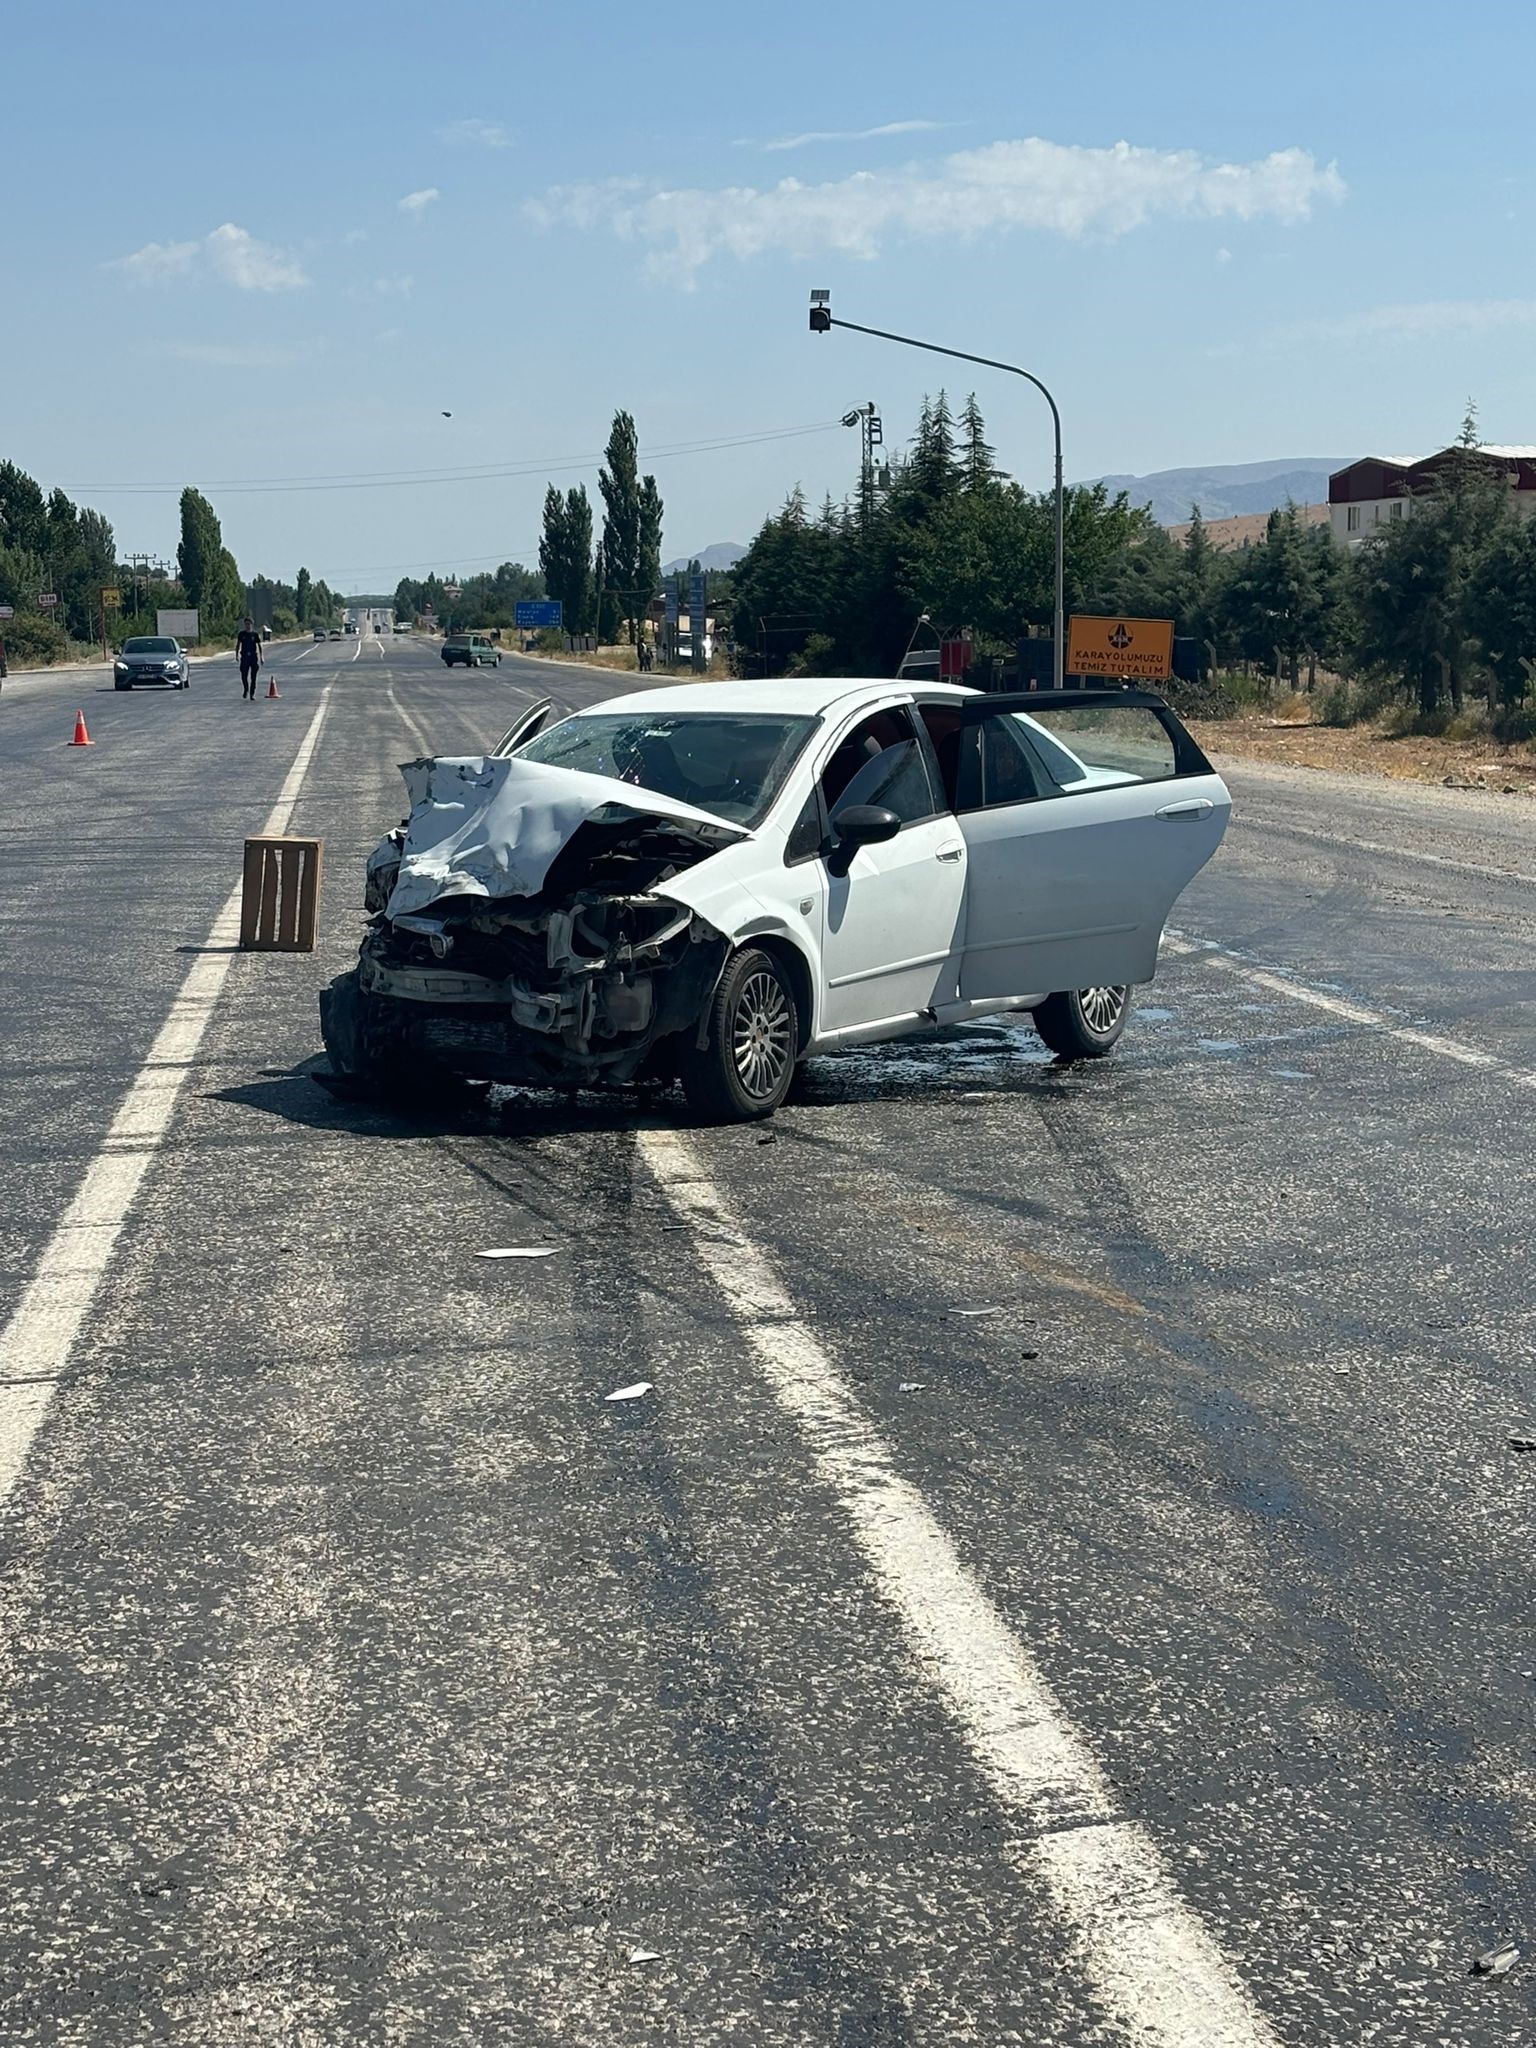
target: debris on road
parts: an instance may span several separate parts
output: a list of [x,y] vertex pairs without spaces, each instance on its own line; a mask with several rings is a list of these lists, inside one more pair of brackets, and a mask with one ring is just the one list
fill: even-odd
[[663,1959],[661,1953],[636,1946],[629,1951],[626,1960],[629,1965],[643,1965]]
[[1536,1452],[1536,1438],[1520,1436],[1513,1436],[1508,1439],[1508,1446],[1512,1451],[1524,1453]]
[[948,1312],[952,1317],[971,1319],[995,1316],[1005,1312],[1001,1305],[990,1305],[988,1306],[962,1307],[953,1308]]
[[905,1394],[924,1390],[925,1383],[910,1380],[898,1383],[898,1392]]
[[653,1382],[638,1382],[619,1389],[605,1397],[606,1402],[612,1403],[634,1401],[653,1391]]
[[1022,1360],[1029,1361],[1037,1360],[1040,1355],[1038,1349],[1025,1349],[1020,1354]]
[[1519,1958],[1521,1951],[1514,1942],[1506,1942],[1480,1954],[1473,1964],[1473,1974],[1498,1976],[1507,1974]]
[[521,1258],[541,1258],[554,1255],[555,1246],[534,1246],[532,1247],[508,1247],[485,1249],[476,1253],[477,1257],[490,1260]]

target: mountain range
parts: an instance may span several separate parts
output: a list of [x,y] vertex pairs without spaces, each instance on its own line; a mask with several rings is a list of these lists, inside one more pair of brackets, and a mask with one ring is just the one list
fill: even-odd
[[687,572],[693,560],[697,560],[704,571],[722,571],[730,568],[746,554],[747,548],[741,544],[727,541],[710,544],[693,555],[680,557],[664,565],[662,573],[669,576]]
[[1290,500],[1299,505],[1326,502],[1329,476],[1355,458],[1287,458],[1264,462],[1173,469],[1142,475],[1112,474],[1088,481],[1102,483],[1112,493],[1124,489],[1133,505],[1149,504],[1154,518],[1160,524],[1176,524],[1189,520],[1192,505],[1198,504],[1206,521],[1242,514],[1265,514]]

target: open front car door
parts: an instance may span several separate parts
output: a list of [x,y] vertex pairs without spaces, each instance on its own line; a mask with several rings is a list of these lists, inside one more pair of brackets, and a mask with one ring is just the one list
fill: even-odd
[[1152,980],[1163,926],[1181,892],[1217,850],[1231,806],[1227,788],[1163,698],[1144,690],[1063,690],[989,696],[964,703],[953,770],[955,807],[967,850],[967,888],[959,993],[962,1001],[1140,983]]

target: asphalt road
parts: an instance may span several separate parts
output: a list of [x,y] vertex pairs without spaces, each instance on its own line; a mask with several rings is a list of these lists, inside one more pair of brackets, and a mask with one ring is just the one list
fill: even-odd
[[[377,2044],[746,2044],[1497,2048],[1536,2036],[1532,1751],[1535,1466],[1531,1312],[1536,1114],[1536,805],[1234,768],[1237,817],[1223,852],[1182,903],[1161,972],[1113,1061],[1058,1069],[1023,1026],[989,1024],[819,1061],[770,1129],[690,1129],[679,1105],[523,1098],[450,1122],[339,1102],[317,1086],[316,992],[356,948],[363,857],[402,809],[398,760],[490,742],[536,694],[591,702],[609,679],[517,660],[471,676],[405,639],[281,651],[278,701],[242,704],[233,670],[199,669],[189,693],[116,695],[75,677],[28,682],[0,696],[0,1145],[7,1195],[0,1245],[0,1537],[0,2042],[355,2048]],[[327,840],[320,952],[248,957],[228,949],[241,838],[274,822]],[[1474,1957],[1508,1938],[1528,1951],[1504,1977],[1472,1975]],[[78,701],[97,745],[67,747]]]

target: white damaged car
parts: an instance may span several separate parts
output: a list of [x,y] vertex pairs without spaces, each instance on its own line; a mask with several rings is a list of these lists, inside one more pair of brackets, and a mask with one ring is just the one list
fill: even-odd
[[403,767],[412,810],[370,857],[364,902],[371,919],[357,966],[321,996],[324,1039],[337,1076],[406,1091],[429,1080],[476,1079],[567,1088],[679,1079],[694,1110],[717,1121],[764,1117],[782,1102],[798,1060],[836,1047],[889,1039],[1001,1011],[1030,1011],[1042,1040],[1064,1059],[1105,1055],[1124,1029],[1130,986],[1153,979],[1163,926],[1179,894],[1217,849],[1229,818],[1229,791],[1165,701],[1148,691],[1116,689],[989,695],[942,683],[805,679],[677,686],[613,699],[550,724],[548,704],[530,713],[491,755],[416,761]]

